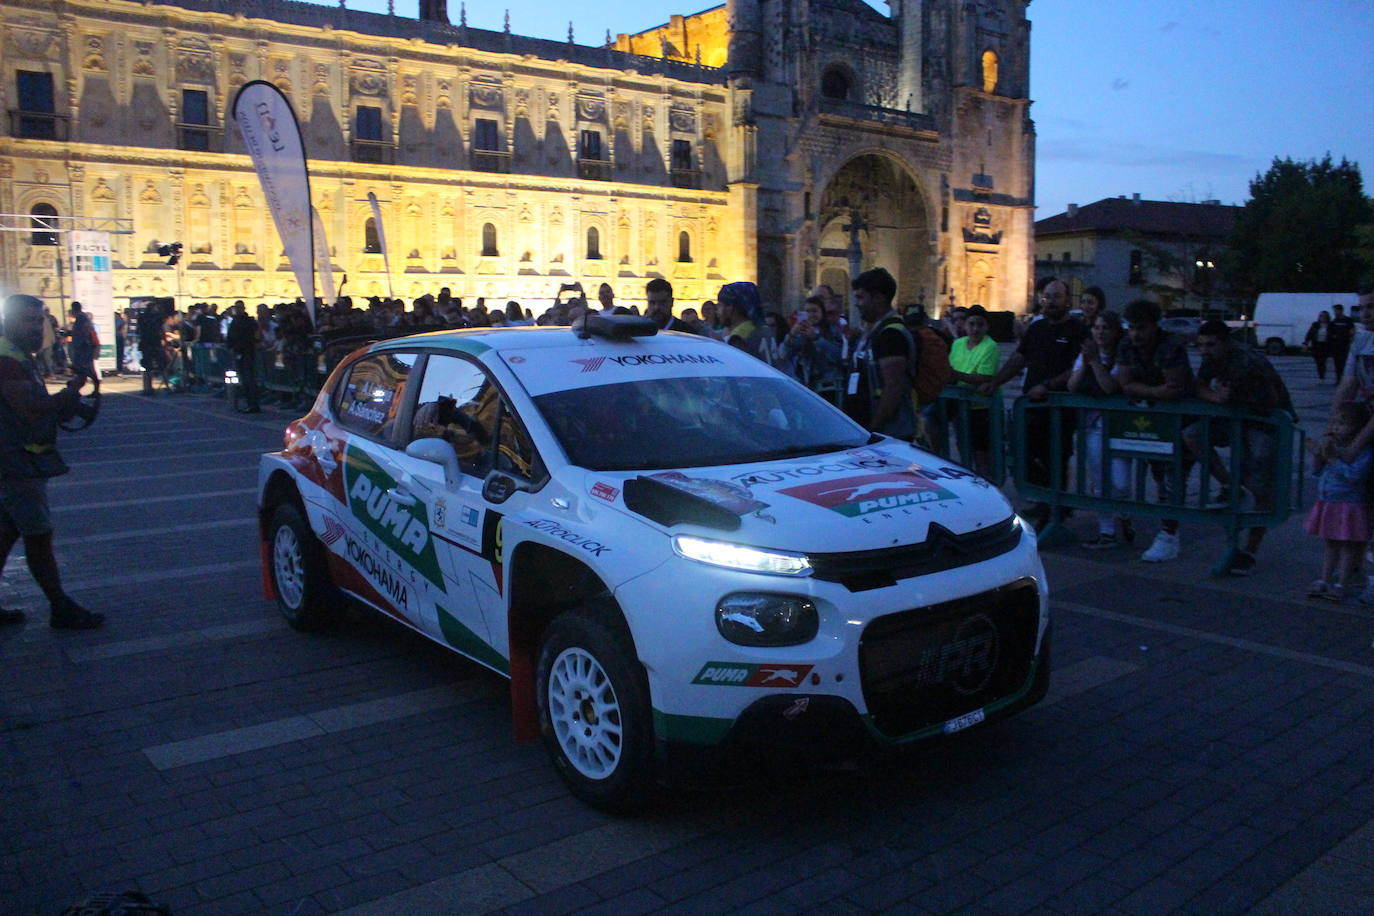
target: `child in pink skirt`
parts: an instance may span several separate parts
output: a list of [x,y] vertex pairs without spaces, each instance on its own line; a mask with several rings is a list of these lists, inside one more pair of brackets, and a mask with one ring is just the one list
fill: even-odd
[[1374,449],[1367,448],[1351,462],[1343,461],[1339,455],[1370,419],[1370,410],[1362,402],[1337,405],[1324,438],[1313,444],[1313,471],[1317,479],[1317,499],[1305,520],[1304,531],[1323,538],[1325,547],[1321,577],[1310,585],[1307,597],[1339,601],[1359,591],[1361,566],[1365,547],[1374,532],[1368,500],[1368,480],[1374,458]]

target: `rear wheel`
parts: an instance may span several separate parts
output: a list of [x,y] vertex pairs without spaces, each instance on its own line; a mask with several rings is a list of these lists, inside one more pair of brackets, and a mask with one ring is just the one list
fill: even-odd
[[1279,356],[1283,354],[1285,350],[1284,342],[1280,339],[1276,338],[1271,338],[1266,341],[1265,348],[1266,354],[1270,356]]
[[285,503],[275,508],[268,533],[271,575],[279,609],[292,627],[304,631],[318,631],[332,624],[336,618],[337,602],[330,583],[322,548],[299,509],[293,504]]
[[557,772],[572,793],[587,804],[607,811],[622,812],[642,807],[651,797],[654,789],[652,725],[647,681],[627,633],[609,614],[582,607],[555,618],[546,631],[538,666],[537,694],[542,737]]

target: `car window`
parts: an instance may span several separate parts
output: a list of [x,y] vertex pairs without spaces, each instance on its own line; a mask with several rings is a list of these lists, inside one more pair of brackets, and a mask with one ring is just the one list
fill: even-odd
[[348,429],[368,437],[385,440],[391,438],[397,416],[405,400],[405,388],[417,357],[414,353],[388,352],[365,357],[352,364],[341,384],[336,409],[339,422]]
[[595,470],[669,469],[744,463],[821,454],[864,445],[870,435],[839,412],[797,384],[781,377],[717,377],[653,379],[552,392],[536,397],[534,402],[573,464]]
[[480,366],[459,357],[433,354],[428,359],[414,413],[411,438],[441,438],[453,448],[465,473],[482,476],[490,469],[492,446],[497,434],[501,399],[499,391]]
[[506,405],[503,409],[500,424],[500,434],[496,460],[497,469],[523,479],[530,480],[534,478],[536,458],[533,443],[522,425]]

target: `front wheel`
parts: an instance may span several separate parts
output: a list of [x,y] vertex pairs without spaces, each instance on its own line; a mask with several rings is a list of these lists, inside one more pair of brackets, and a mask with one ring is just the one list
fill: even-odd
[[279,609],[292,628],[304,631],[318,631],[332,624],[336,617],[337,602],[331,588],[322,548],[299,509],[290,503],[284,503],[276,508],[272,516],[268,537],[272,582]]
[[647,681],[627,633],[594,611],[580,608],[557,617],[547,629],[540,655],[537,676],[537,694],[542,738],[559,775],[573,795],[595,808],[623,813],[645,805],[654,791],[652,726]]
[[1265,351],[1268,356],[1278,356],[1283,355],[1285,348],[1284,342],[1280,339],[1276,338],[1270,338],[1265,345]]

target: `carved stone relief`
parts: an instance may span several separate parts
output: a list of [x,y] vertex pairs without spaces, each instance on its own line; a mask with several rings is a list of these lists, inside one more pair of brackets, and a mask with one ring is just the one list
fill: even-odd
[[209,207],[211,202],[206,192],[203,184],[195,184],[187,199],[188,205],[192,207]]
[[104,177],[99,177],[90,191],[90,197],[92,201],[104,202],[113,201],[115,198],[115,193]]
[[679,109],[674,109],[670,111],[670,125],[672,130],[679,132],[691,133],[695,132],[696,122],[695,113],[691,111]]
[[148,179],[143,190],[140,194],[140,202],[151,204],[160,203],[162,198],[155,185],[153,179]]
[[94,72],[106,72],[108,68],[106,62],[104,40],[103,36],[90,35],[86,37],[82,65],[84,70]]
[[154,77],[156,73],[151,57],[153,49],[153,41],[134,41],[135,55],[136,55],[132,68],[133,75],[141,77]]
[[214,83],[214,67],[211,59],[207,56],[199,54],[189,54],[178,57],[176,69],[177,79],[182,82],[209,84]]
[[598,97],[584,96],[578,96],[576,103],[577,116],[583,121],[599,121],[605,116],[605,104],[604,99]]

